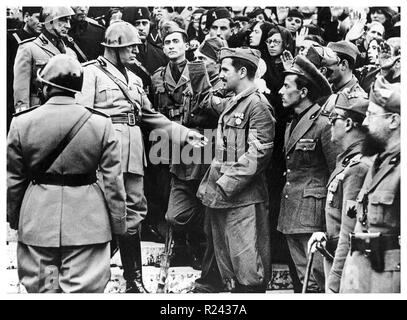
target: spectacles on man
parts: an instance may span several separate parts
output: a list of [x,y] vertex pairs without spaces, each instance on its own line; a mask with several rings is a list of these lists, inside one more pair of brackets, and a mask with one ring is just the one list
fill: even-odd
[[379,116],[385,116],[393,114],[394,113],[389,113],[375,114],[368,111],[366,111],[366,118],[369,118]]
[[277,46],[281,44],[282,42],[281,40],[273,39],[268,39],[267,41],[266,39],[266,44],[269,45]]
[[328,117],[329,123],[333,126],[335,124],[336,120],[340,119],[344,120],[346,119],[342,116],[336,113],[331,113]]

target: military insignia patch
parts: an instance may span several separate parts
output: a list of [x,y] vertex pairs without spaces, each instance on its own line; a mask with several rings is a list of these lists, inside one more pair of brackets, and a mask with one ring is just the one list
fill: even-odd
[[241,124],[243,119],[244,119],[244,114],[242,113],[235,113],[234,116],[236,119],[235,118],[235,123],[236,125],[240,125]]
[[347,199],[346,206],[346,212],[348,217],[352,219],[356,218],[357,212],[356,207],[357,203],[356,201],[348,200]]

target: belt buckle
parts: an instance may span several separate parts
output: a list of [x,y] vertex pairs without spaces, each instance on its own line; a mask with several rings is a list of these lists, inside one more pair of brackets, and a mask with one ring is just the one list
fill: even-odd
[[136,121],[135,116],[133,113],[129,113],[127,114],[128,116],[128,125],[130,126],[134,126],[136,125]]
[[364,239],[365,247],[363,253],[366,258],[368,258],[370,256],[371,252],[370,239],[366,239],[365,241]]

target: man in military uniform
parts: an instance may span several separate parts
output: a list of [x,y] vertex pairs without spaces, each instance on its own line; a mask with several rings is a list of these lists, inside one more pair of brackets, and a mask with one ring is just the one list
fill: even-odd
[[362,144],[366,136],[366,131],[362,125],[368,105],[368,99],[354,93],[350,94],[346,90],[337,95],[334,109],[329,117],[331,125],[331,141],[339,147],[342,153],[338,155],[335,168],[328,181],[328,191],[325,209],[326,232],[317,232],[313,234],[308,243],[309,251],[313,242],[318,242],[323,247],[334,257],[333,262],[326,258],[324,259],[325,283],[325,292],[339,293],[340,282],[343,268],[349,247],[349,233],[353,231],[356,223],[356,216],[355,201],[371,163],[371,159],[361,155]]
[[9,129],[10,121],[11,123],[12,116],[15,111],[14,107],[13,92],[13,81],[14,77],[13,68],[15,59],[19,45],[24,41],[28,39],[33,40],[41,33],[42,25],[39,21],[41,7],[22,7],[23,16],[25,21],[24,27],[16,31],[8,32],[7,35],[7,130]]
[[343,273],[340,292],[347,293],[400,293],[400,169],[400,127],[401,123],[400,110],[400,83],[390,84],[382,77],[378,77],[370,91],[369,104],[364,125],[369,129],[361,152],[368,156],[375,155],[373,163],[367,174],[361,190],[356,199],[357,221],[354,231],[351,235],[350,244],[350,252],[346,260]]
[[66,47],[64,40],[70,27],[70,18],[74,13],[70,7],[43,7],[41,15],[41,20],[44,24],[43,32],[34,40],[21,43],[18,49],[14,65],[14,81],[13,85],[15,110],[20,111],[34,106],[40,103],[41,94],[39,92],[39,85],[36,79],[37,71],[43,67],[51,57],[61,53],[65,53],[76,58],[76,54],[70,48]]
[[209,10],[207,14],[206,27],[209,31],[209,37],[218,37],[228,42],[232,35],[232,30],[234,23],[231,17],[230,12],[225,8],[220,7]]
[[333,93],[323,106],[323,110],[328,114],[332,111],[336,98],[336,94],[346,89],[351,93],[363,94],[367,99],[367,94],[360,85],[356,77],[353,72],[356,66],[356,61],[359,54],[358,48],[352,43],[348,41],[340,41],[336,42],[330,42],[327,47],[328,48],[335,52],[338,58],[337,63],[326,66],[326,71],[325,75],[328,81],[331,85],[332,91]]
[[[235,95],[230,98],[222,99],[213,95],[210,90],[202,93],[201,108],[216,109],[223,110],[218,123],[215,152],[215,156],[198,189],[197,196],[205,206],[210,223],[216,260],[223,282],[229,292],[265,292],[271,274],[270,239],[270,232],[267,185],[265,170],[270,163],[273,145],[275,122],[271,112],[271,107],[264,95],[258,91],[254,81],[256,71],[260,57],[260,51],[240,48],[234,49],[222,48],[220,52],[221,69],[220,76],[226,90],[232,91]],[[200,72],[194,71],[195,77]]]
[[126,291],[131,293],[146,292],[142,282],[141,265],[141,252],[139,234],[139,227],[147,212],[147,205],[143,190],[143,166],[145,157],[140,126],[152,129],[163,129],[177,144],[186,141],[194,146],[201,147],[204,143],[202,135],[170,121],[162,115],[152,110],[151,105],[143,89],[141,79],[128,70],[126,66],[134,61],[138,52],[137,46],[141,43],[136,28],[127,22],[119,21],[111,24],[106,33],[105,40],[102,44],[105,48],[104,55],[95,60],[85,64],[84,85],[79,100],[83,105],[103,110],[110,116],[121,145],[121,162],[126,193],[127,233],[119,238],[119,245],[126,283]]
[[[290,125],[286,129],[284,150],[286,170],[284,174],[286,179],[285,185],[283,189],[277,229],[286,236],[287,241],[291,256],[295,264],[300,281],[303,282],[306,271],[307,259],[307,243],[312,233],[316,231],[323,231],[324,209],[327,190],[326,185],[329,177],[335,166],[335,161],[337,153],[337,149],[331,141],[330,127],[328,117],[322,114],[320,105],[316,102],[319,97],[331,91],[329,84],[324,77],[308,59],[299,55],[295,59],[291,67],[285,71],[285,78],[283,86],[279,92],[281,96],[283,107],[288,108],[293,108],[295,115]],[[314,276],[318,279],[319,289],[314,277],[310,279],[309,291],[317,292],[324,287],[324,280],[322,258],[318,254],[314,262]]]
[[80,62],[84,62],[95,59],[104,52],[101,43],[104,38],[105,28],[97,23],[96,21],[88,17],[89,6],[75,6],[71,8],[76,13],[72,16],[71,27],[68,33],[68,44],[76,53]]
[[[7,216],[11,229],[18,229],[17,263],[19,279],[29,293],[93,293],[102,293],[110,278],[110,242],[113,234],[121,235],[126,231],[125,216],[125,195],[120,162],[120,147],[110,120],[108,116],[95,110],[86,108],[76,103],[74,94],[82,89],[83,69],[77,60],[64,54],[53,57],[39,75],[46,103],[40,107],[29,109],[18,114],[13,118],[8,138],[7,161]],[[104,188],[97,182],[96,174],[98,168],[104,184]]]

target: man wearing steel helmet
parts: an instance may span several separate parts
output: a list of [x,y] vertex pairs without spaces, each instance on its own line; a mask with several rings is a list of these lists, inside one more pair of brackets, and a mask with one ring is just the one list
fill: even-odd
[[[102,293],[110,278],[110,247],[111,233],[121,235],[126,231],[125,193],[120,163],[120,147],[112,124],[108,116],[102,113],[78,104],[75,100],[75,94],[81,90],[83,81],[83,69],[77,60],[65,54],[54,56],[38,75],[44,94],[45,104],[17,113],[12,121],[8,137],[7,156],[7,219],[12,229],[18,229],[18,237],[17,258],[19,279],[29,293]],[[96,171],[98,167],[105,187],[102,189],[96,178]]]
[[39,92],[39,84],[36,80],[36,72],[43,67],[51,57],[61,53],[65,53],[76,58],[74,51],[65,46],[64,40],[70,27],[70,18],[74,13],[70,7],[43,7],[40,18],[44,25],[43,32],[34,40],[29,40],[20,44],[16,57],[14,65],[14,81],[13,85],[14,95],[14,106],[16,111],[24,110],[39,104],[41,96]]
[[143,89],[143,85],[139,77],[128,70],[126,65],[134,63],[138,51],[137,47],[141,42],[136,28],[127,22],[118,21],[111,24],[106,31],[105,40],[102,44],[105,48],[104,55],[95,60],[85,64],[83,93],[79,96],[79,101],[86,106],[100,109],[109,114],[114,125],[121,147],[121,163],[126,193],[127,233],[119,238],[119,245],[126,283],[126,292],[132,293],[147,292],[142,282],[141,253],[139,233],[140,223],[145,217],[148,210],[143,188],[143,181],[145,156],[140,125],[148,129],[162,129],[176,143],[187,142],[199,148],[205,144],[203,136],[175,123],[170,121],[164,116],[152,110],[151,105]]

